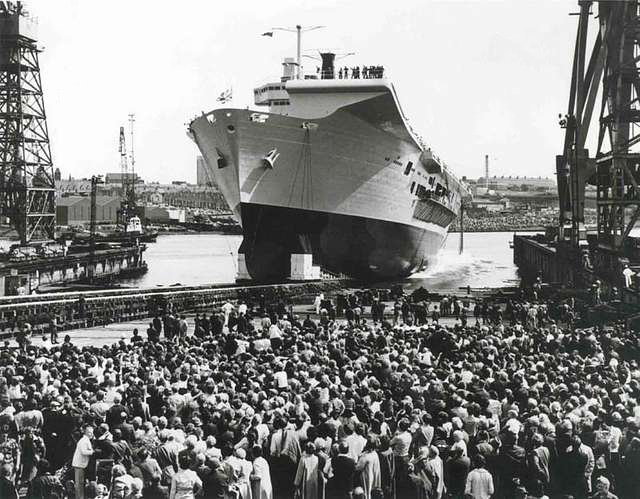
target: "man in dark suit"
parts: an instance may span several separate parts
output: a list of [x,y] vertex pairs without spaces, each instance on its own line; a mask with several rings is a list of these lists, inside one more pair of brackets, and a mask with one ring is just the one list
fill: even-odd
[[209,464],[211,468],[211,473],[208,474],[206,483],[203,483],[203,490],[208,492],[205,497],[213,499],[224,499],[229,490],[229,487],[231,483],[231,479],[227,474],[223,465],[217,457],[211,459]]
[[142,497],[144,499],[168,499],[170,495],[169,487],[161,485],[159,475],[154,475],[151,480],[151,484],[143,488]]
[[338,449],[339,454],[331,460],[331,465],[333,476],[327,481],[327,497],[339,499],[345,499],[349,498],[354,486],[354,477],[356,462],[348,455],[349,447],[345,441],[340,442]]
[[467,476],[470,470],[470,462],[469,458],[463,455],[463,448],[455,444],[451,449],[451,454],[445,465],[445,483],[449,493],[452,498],[461,499],[464,495]]
[[520,483],[523,483],[526,473],[526,453],[523,447],[517,446],[517,434],[509,429],[502,434],[502,445],[497,456],[496,467],[498,471],[500,480],[499,481],[502,493],[506,497],[513,497],[515,494],[515,490]]

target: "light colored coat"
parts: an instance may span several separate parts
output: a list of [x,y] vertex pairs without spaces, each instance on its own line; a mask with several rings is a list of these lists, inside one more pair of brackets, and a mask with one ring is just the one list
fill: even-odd
[[318,495],[319,485],[319,471],[318,467],[319,461],[317,456],[304,454],[302,458],[300,459],[294,483],[296,487],[301,493],[301,499],[320,499]]
[[381,487],[381,469],[378,454],[374,451],[372,452],[364,452],[360,457],[356,465],[356,472],[360,472],[360,477],[365,494],[365,499],[371,499],[371,494],[373,489]]
[[258,495],[254,494],[254,499],[272,499],[273,495],[269,464],[263,457],[258,457],[253,462],[253,473],[255,476],[260,478],[259,491]]

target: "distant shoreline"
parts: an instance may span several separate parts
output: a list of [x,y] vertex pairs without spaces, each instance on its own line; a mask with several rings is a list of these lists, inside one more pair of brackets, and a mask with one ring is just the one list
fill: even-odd
[[[517,227],[513,228],[509,227],[501,227],[493,229],[481,228],[483,229],[465,229],[463,233],[482,233],[511,232],[544,232],[546,229],[546,227],[538,226],[536,227]],[[459,228],[449,230],[450,233],[460,233]]]

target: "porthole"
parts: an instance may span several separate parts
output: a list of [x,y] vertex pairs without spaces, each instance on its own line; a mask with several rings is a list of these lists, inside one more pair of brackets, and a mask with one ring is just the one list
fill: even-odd
[[227,129],[229,133],[234,133],[235,131],[235,127],[233,125],[229,125],[228,124]]

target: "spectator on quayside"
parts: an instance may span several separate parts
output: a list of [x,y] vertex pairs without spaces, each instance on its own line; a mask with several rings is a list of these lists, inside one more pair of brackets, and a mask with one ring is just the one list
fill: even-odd
[[[196,473],[205,490],[216,490],[221,494],[260,489],[261,498],[291,498],[296,482],[306,494],[328,497],[345,456],[356,463],[349,492],[362,497],[442,497],[464,493],[470,476],[475,484],[483,458],[497,497],[585,497],[589,490],[604,497],[634,498],[639,487],[637,470],[640,462],[640,336],[620,322],[586,329],[575,326],[589,309],[575,306],[569,301],[513,298],[505,305],[487,303],[486,324],[466,324],[454,319],[415,325],[413,312],[393,326],[388,317],[374,323],[367,314],[376,292],[367,289],[368,299],[349,296],[344,300],[350,308],[365,308],[358,323],[324,316],[321,324],[308,317],[305,327],[280,300],[265,300],[266,330],[254,304],[247,302],[247,330],[241,332],[231,319],[225,328],[222,308],[207,310],[203,317],[220,318],[220,328],[201,327],[208,332],[183,336],[173,332],[180,309],[166,305],[165,335],[151,341],[123,340],[101,347],[75,345],[68,336],[62,344],[45,348],[35,345],[0,349],[0,451],[11,484],[29,487],[42,475],[23,472],[29,434],[42,437],[51,475],[83,497],[85,483],[96,483],[124,496],[136,493],[134,480],[142,481],[142,497],[171,485],[175,477]],[[144,454],[155,460],[161,471],[145,478]],[[317,471],[316,480],[296,476],[297,469]],[[75,449],[89,449],[88,440],[94,452],[81,459]],[[83,428],[99,427],[94,437]],[[74,467],[85,470],[75,481]]]

